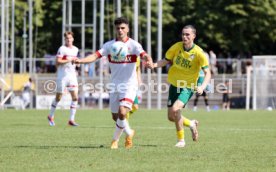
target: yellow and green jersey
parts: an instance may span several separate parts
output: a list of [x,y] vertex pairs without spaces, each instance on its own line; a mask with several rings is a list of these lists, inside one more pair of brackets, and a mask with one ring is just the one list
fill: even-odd
[[195,88],[193,87],[197,85],[197,80],[199,76],[199,71],[202,69],[208,68],[208,62],[207,58],[206,58],[203,50],[198,46],[194,44],[192,48],[189,50],[185,51],[184,48],[183,42],[177,42],[169,48],[169,49],[166,53],[165,58],[172,63],[172,65],[169,70],[168,75],[168,82],[174,86],[184,88],[184,87],[189,88]]

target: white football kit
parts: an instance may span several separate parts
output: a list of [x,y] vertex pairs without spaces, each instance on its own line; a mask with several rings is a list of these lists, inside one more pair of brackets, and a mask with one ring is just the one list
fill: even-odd
[[[60,93],[64,93],[66,89],[69,91],[74,91],[78,89],[78,85],[76,69],[76,65],[69,62],[67,63],[58,65],[57,68],[57,92]],[[60,47],[56,56],[57,58],[68,59],[77,58],[78,53],[79,49],[78,48],[74,46],[71,48],[67,47],[64,45]]]
[[112,40],[105,43],[101,49],[96,52],[98,58],[104,56],[108,57],[111,73],[111,82],[109,86],[108,84],[108,89],[110,93],[110,107],[112,113],[118,113],[119,106],[125,106],[132,110],[132,105],[136,95],[138,88],[138,84],[136,70],[136,62],[138,57],[141,56],[141,57],[146,53],[138,42],[130,38],[128,38],[124,43],[128,49],[128,53],[125,59],[114,59],[111,55],[111,45],[116,42],[116,39]]

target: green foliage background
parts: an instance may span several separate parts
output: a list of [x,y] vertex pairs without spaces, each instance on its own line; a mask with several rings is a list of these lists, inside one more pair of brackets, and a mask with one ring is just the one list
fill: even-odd
[[[183,26],[187,24],[193,24],[197,29],[197,36],[196,43],[207,50],[212,49],[216,52],[221,52],[225,53],[230,52],[234,54],[243,53],[248,53],[256,55],[265,54],[276,54],[276,1],[272,0],[198,0],[163,0],[163,53],[175,42],[180,40],[180,33]],[[34,3],[33,29],[34,37],[34,53],[35,57],[40,58],[46,53],[50,53],[55,54],[58,48],[61,44],[62,36],[62,0],[53,0],[49,1],[43,0],[36,0]],[[22,47],[23,39],[22,40],[24,11],[28,12],[28,5],[26,0],[16,0],[16,57],[22,57],[23,51]],[[116,16],[115,0],[105,0],[105,41],[114,37],[114,33],[113,22]],[[147,19],[146,12],[146,0],[139,0],[139,40],[146,48],[146,23]],[[152,32],[152,54],[154,58],[156,56],[157,38],[158,0],[152,0],[151,10]],[[133,16],[133,1],[129,0],[122,0],[122,15],[130,19],[131,25]],[[73,21],[77,22],[80,21],[80,1],[79,4],[74,3],[73,8]],[[86,7],[86,20],[92,21],[92,2],[87,2]],[[92,47],[92,29],[86,29],[86,47]],[[72,31],[76,33],[75,43],[79,48],[81,43],[80,29]]]

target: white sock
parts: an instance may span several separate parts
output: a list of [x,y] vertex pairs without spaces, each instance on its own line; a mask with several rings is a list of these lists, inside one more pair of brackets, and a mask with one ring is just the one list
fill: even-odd
[[131,129],[128,121],[126,120],[124,131],[128,136],[132,134],[132,129]]
[[76,120],[75,119],[76,110],[78,102],[77,101],[73,101],[71,102],[70,111],[70,120],[72,121]]
[[195,125],[195,120],[191,120],[190,124],[190,128],[193,128],[196,124]]
[[56,102],[56,99],[54,99],[51,105],[51,107],[49,116],[52,118],[54,117],[54,113],[56,109],[56,107],[59,102]]
[[125,123],[126,119],[122,120],[121,120],[118,118],[116,122],[116,126],[115,131],[113,136],[113,140],[119,140],[123,131],[124,131],[126,122]]

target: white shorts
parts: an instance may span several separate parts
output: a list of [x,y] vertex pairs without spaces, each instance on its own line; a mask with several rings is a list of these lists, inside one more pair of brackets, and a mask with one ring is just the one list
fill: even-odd
[[136,92],[137,88],[135,87],[128,87],[126,90],[118,92],[111,92],[110,95],[110,104],[111,112],[114,113],[118,113],[119,109],[119,106],[124,106],[130,109],[131,111],[133,103],[133,102],[136,96]]
[[65,93],[66,90],[71,91],[77,91],[78,89],[78,82],[76,77],[65,77],[61,79],[57,79],[57,93]]

